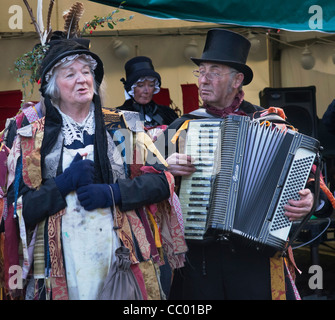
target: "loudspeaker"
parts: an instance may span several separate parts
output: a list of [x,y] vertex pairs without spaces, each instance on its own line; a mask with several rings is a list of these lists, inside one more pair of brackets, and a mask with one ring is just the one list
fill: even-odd
[[318,137],[317,128],[316,100],[315,95],[316,89],[314,85],[307,87],[298,87],[276,88],[265,88],[259,93],[260,105],[264,108],[275,107],[279,107],[283,109],[287,117],[287,121],[291,123],[294,127],[298,129],[298,132],[317,138]]

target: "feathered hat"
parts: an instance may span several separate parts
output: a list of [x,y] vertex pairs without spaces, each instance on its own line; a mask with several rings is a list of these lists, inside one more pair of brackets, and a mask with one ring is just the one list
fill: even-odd
[[45,89],[47,83],[46,74],[55,66],[57,62],[68,56],[85,54],[90,56],[97,62],[97,66],[94,70],[95,80],[98,88],[100,86],[103,79],[104,73],[103,63],[102,62],[98,55],[90,51],[88,47],[73,39],[60,39],[51,41],[50,42],[50,48],[47,53],[45,57],[42,61],[40,68],[41,80],[41,86],[40,90],[43,96],[44,95]]
[[84,5],[80,2],[76,2],[71,6],[69,10],[65,11],[63,15],[64,23],[64,31],[57,31],[51,32],[51,28],[47,29],[50,30],[47,37],[49,48],[47,51],[45,56],[41,63],[39,71],[41,85],[40,90],[43,96],[47,82],[46,75],[55,65],[59,61],[68,56],[79,54],[77,55],[83,54],[91,56],[97,63],[97,65],[94,71],[96,84],[99,87],[102,81],[104,73],[103,64],[100,58],[94,53],[90,51],[90,40],[81,38],[80,35],[79,23],[84,11]]

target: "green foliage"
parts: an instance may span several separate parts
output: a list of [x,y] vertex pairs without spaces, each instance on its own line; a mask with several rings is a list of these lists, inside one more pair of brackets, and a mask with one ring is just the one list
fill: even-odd
[[[17,81],[21,83],[23,90],[23,100],[26,100],[27,96],[26,90],[31,86],[30,93],[29,97],[33,94],[34,84],[39,81],[39,76],[38,72],[40,64],[44,57],[48,49],[48,45],[40,46],[42,45],[36,45],[33,50],[26,53],[17,59],[14,63],[14,70],[9,69],[11,73],[16,75]],[[123,22],[127,20],[130,20],[134,17],[114,19],[113,15],[119,12],[118,8],[111,13],[104,17],[100,17],[96,16],[90,21],[85,23],[81,31],[81,35],[88,33],[92,34],[94,30],[98,27],[102,27],[106,24],[109,29],[114,29],[118,22]],[[125,2],[125,1],[120,4],[120,9]]]
[[36,45],[33,50],[26,53],[17,59],[14,63],[14,70],[10,70],[10,72],[17,75],[17,81],[21,83],[23,90],[23,97],[24,101],[27,96],[26,90],[31,86],[30,95],[33,95],[34,85],[39,79],[39,68],[41,61],[42,61],[49,46],[47,45],[42,46],[40,45]]
[[111,13],[104,17],[93,16],[95,18],[88,22],[86,22],[81,32],[81,34],[85,34],[89,32],[91,35],[95,29],[96,30],[97,27],[104,27],[107,22],[108,29],[114,29],[114,26],[116,26],[118,22],[123,22],[127,20],[131,20],[134,16],[130,16],[128,19],[124,18],[115,19],[113,16],[120,11],[119,10],[118,8]]

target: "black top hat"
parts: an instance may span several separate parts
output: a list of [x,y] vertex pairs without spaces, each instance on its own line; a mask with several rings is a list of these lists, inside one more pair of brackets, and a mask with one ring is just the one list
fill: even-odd
[[191,58],[194,63],[198,65],[202,62],[215,62],[229,66],[244,74],[244,79],[243,84],[246,85],[252,81],[253,73],[249,66],[246,65],[246,63],[250,47],[250,41],[238,33],[222,29],[212,29],[208,31],[205,45],[201,59]]
[[161,83],[161,78],[159,74],[155,71],[153,66],[152,61],[150,58],[143,56],[137,56],[127,61],[125,65],[126,79],[126,80],[123,78],[119,80],[124,83],[124,87],[127,92],[130,91],[131,87],[139,78],[147,76],[151,76],[158,79],[159,85],[160,87]]
[[104,71],[103,64],[100,58],[95,54],[89,50],[86,43],[80,43],[77,41],[70,39],[65,40],[61,39],[59,40],[54,40],[49,43],[50,47],[41,63],[40,69],[41,79],[41,86],[40,90],[44,96],[45,89],[47,82],[45,78],[48,71],[59,61],[65,57],[77,54],[84,54],[89,55],[98,63],[94,71],[95,79],[98,87],[100,86],[104,75]]

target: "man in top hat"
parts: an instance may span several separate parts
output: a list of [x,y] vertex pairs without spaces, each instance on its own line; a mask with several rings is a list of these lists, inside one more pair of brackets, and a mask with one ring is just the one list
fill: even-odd
[[[208,32],[203,53],[201,58],[190,58],[200,68],[192,72],[198,79],[199,93],[203,103],[203,107],[188,114],[184,115],[172,123],[169,127],[170,130],[177,130],[186,120],[216,117],[223,117],[228,114],[233,113],[252,116],[254,113],[263,109],[244,100],[243,85],[247,85],[253,80],[253,73],[251,69],[246,63],[250,47],[249,40],[237,33],[222,29],[212,29]],[[191,158],[181,154],[176,153],[168,158],[170,172],[177,176],[190,174],[195,170],[191,162]],[[169,145],[169,151],[166,149],[166,154],[171,154],[170,150],[174,150],[174,146]]]
[[[175,273],[174,279],[171,290],[170,299],[263,299],[282,298],[295,299],[300,297],[295,292],[295,287],[293,281],[289,281],[289,271],[282,258],[272,260],[256,252],[241,248],[233,248],[230,242],[224,241],[219,241],[208,243],[188,241],[188,250],[185,267]],[[213,29],[208,32],[203,54],[200,59],[190,58],[199,68],[193,72],[198,79],[199,90],[203,103],[203,107],[174,121],[167,130],[178,130],[186,120],[209,118],[222,118],[229,114],[247,115],[251,117],[256,112],[263,109],[244,100],[244,93],[242,87],[250,83],[253,77],[253,72],[246,64],[250,43],[247,39],[236,33],[221,29]],[[290,200],[286,207],[286,215],[292,220],[300,219],[309,213],[312,207],[314,198],[312,192],[308,189],[300,190],[300,200],[296,201]],[[189,155],[174,153],[167,158],[170,172],[176,176],[191,175],[195,170]],[[279,263],[280,269],[270,268],[270,264],[275,267]],[[169,144],[169,151],[173,150],[173,146]],[[280,292],[281,288],[286,288],[286,292]],[[273,284],[279,282],[279,287]]]

